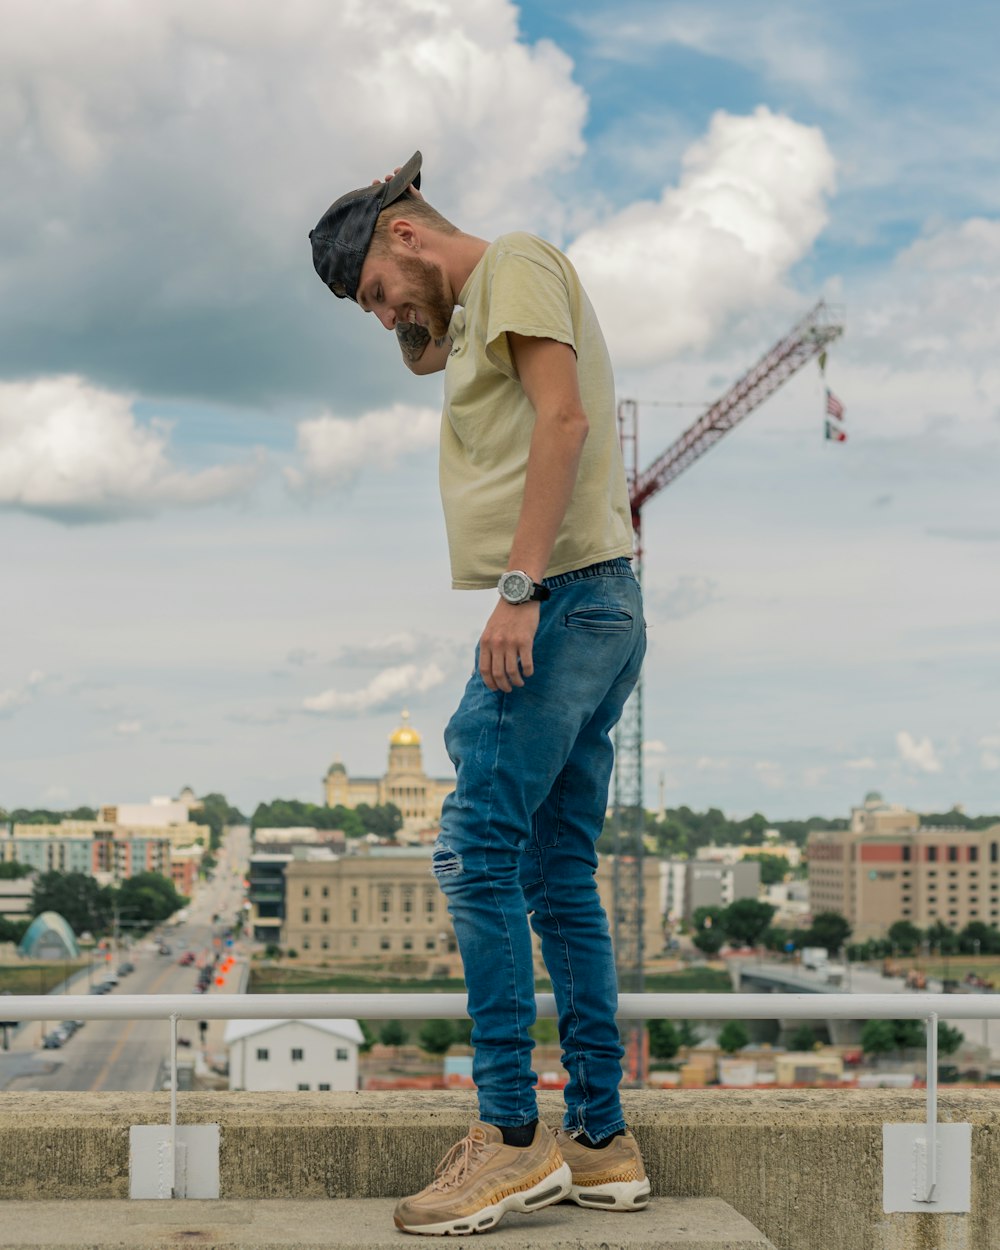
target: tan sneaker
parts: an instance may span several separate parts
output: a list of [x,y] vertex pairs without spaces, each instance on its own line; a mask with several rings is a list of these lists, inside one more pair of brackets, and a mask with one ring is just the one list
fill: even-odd
[[504,1145],[501,1129],[477,1120],[471,1123],[469,1135],[451,1149],[436,1169],[435,1180],[418,1194],[400,1199],[394,1213],[395,1226],[407,1232],[426,1235],[471,1234],[493,1228],[507,1211],[530,1212],[562,1200],[570,1194],[571,1173],[550,1130],[539,1121],[531,1145],[521,1148]]
[[602,1149],[588,1148],[578,1143],[566,1129],[558,1129],[554,1138],[571,1170],[572,1182],[568,1198],[584,1207],[620,1211],[639,1211],[649,1203],[650,1187],[637,1142],[630,1131],[615,1137]]

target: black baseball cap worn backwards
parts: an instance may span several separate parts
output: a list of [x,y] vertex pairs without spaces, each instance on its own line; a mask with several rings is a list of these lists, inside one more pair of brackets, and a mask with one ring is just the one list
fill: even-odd
[[312,245],[314,267],[320,278],[336,296],[357,301],[357,291],[361,272],[378,216],[382,210],[400,198],[411,184],[418,189],[420,185],[421,154],[418,150],[391,180],[349,192],[332,204],[309,235]]

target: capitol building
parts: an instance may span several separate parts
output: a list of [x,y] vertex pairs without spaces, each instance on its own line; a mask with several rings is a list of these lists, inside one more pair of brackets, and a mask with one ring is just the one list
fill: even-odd
[[403,710],[401,725],[393,731],[389,738],[387,769],[383,777],[350,777],[343,763],[338,759],[332,763],[323,780],[326,806],[331,807],[342,806],[352,809],[361,804],[372,806],[393,803],[402,813],[405,828],[415,830],[439,823],[444,799],[454,788],[454,778],[430,778],[424,772],[420,734],[409,724],[409,713]]

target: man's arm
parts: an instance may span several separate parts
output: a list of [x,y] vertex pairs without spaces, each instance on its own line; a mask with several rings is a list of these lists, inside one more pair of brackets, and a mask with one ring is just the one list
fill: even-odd
[[411,372],[420,376],[444,370],[452,344],[452,339],[450,335],[440,339],[432,339],[430,333],[425,327],[406,322],[396,325],[396,333],[404,361]]
[[[550,339],[528,337],[508,334],[513,359],[522,386],[535,411],[536,419],[529,451],[522,504],[507,567],[524,571],[536,581],[542,579],[576,482],[580,457],[590,427],[580,400],[575,351],[567,345]],[[533,673],[532,646],[539,618],[539,603],[532,602],[512,606],[502,599],[494,610],[481,637],[479,672],[489,689],[508,691]]]

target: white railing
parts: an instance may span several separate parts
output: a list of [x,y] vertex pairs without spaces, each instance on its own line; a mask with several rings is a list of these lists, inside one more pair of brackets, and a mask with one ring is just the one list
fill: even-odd
[[[177,1025],[180,1020],[276,1019],[396,1019],[459,1018],[467,1016],[467,996],[459,993],[389,993],[373,994],[116,995],[104,997],[66,995],[9,995],[0,1000],[0,1009],[7,1020],[40,1021],[59,1019],[104,1020],[163,1019],[170,1026],[172,1159],[176,1161],[177,1097]],[[937,1183],[937,1027],[939,1019],[1000,1019],[1000,995],[945,994],[703,993],[620,994],[618,1016],[622,1019],[684,1019],[707,1020],[750,1019],[921,1019],[926,1024],[926,1183],[918,1200],[932,1204]],[[536,995],[538,1017],[558,1016],[553,994]]]

